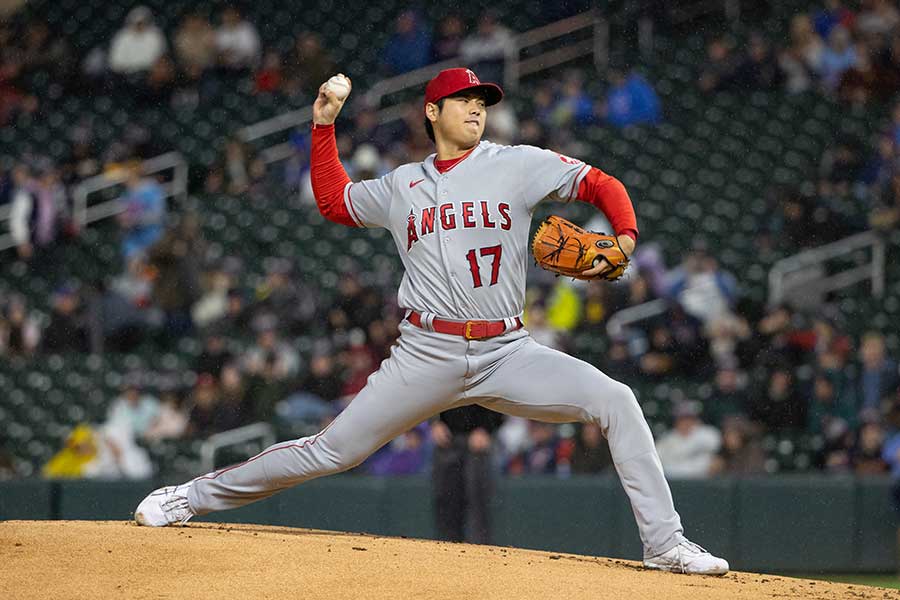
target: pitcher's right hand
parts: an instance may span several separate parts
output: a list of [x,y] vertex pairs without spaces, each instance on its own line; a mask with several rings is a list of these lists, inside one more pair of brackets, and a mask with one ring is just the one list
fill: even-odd
[[[329,90],[326,82],[321,85],[316,99],[313,106],[313,123],[321,125],[329,125],[334,123],[341,109],[349,96],[340,101],[336,96],[333,91]],[[344,75],[351,87],[352,93],[352,83],[349,77]]]

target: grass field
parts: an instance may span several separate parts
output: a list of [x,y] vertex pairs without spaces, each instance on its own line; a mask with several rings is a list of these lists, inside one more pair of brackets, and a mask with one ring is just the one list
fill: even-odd
[[859,585],[874,586],[893,589],[900,589],[900,576],[891,574],[833,574],[809,573],[807,574],[792,574],[787,576],[851,584]]

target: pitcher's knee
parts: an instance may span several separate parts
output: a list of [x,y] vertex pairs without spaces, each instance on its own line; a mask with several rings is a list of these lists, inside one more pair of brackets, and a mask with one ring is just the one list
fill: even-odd
[[320,442],[324,471],[328,474],[336,474],[354,468],[363,462],[371,453],[364,449],[354,448],[350,444],[339,447],[335,447],[328,442],[330,441],[324,438]]
[[628,386],[619,382],[610,380],[595,392],[588,408],[589,419],[598,422],[601,426],[606,427],[615,422],[623,420],[639,419],[643,420],[643,412],[632,389]]

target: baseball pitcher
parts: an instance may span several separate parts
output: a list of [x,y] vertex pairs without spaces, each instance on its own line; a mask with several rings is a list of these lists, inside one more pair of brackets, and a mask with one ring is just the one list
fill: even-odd
[[[350,90],[350,80],[323,83],[314,104],[311,159],[312,186],[320,211],[326,218],[343,226],[385,228],[391,232],[405,270],[397,299],[406,312],[397,345],[348,407],[317,435],[276,444],[245,462],[152,492],[134,511],[137,524],[155,526],[186,523],[193,516],[243,506],[314,478],[345,471],[357,465],[384,444],[420,422],[453,407],[477,404],[494,411],[549,422],[596,422],[607,437],[615,467],[632,506],[644,549],[644,567],[678,572],[723,575],[729,564],[686,539],[648,426],[632,390],[587,363],[536,343],[522,325],[527,265],[533,251],[543,266],[571,274],[574,266],[561,264],[570,256],[581,278],[613,279],[622,273],[639,235],[633,208],[624,186],[616,179],[581,161],[533,146],[502,146],[482,139],[489,107],[501,101],[504,92],[495,83],[482,83],[470,69],[444,69],[426,85],[423,110],[426,129],[437,151],[422,162],[402,165],[380,179],[352,182],[340,164],[333,126]],[[547,199],[563,202],[579,200],[593,204],[606,215],[617,235],[601,239],[561,219],[546,223],[547,237],[528,242],[531,219],[536,206]]]

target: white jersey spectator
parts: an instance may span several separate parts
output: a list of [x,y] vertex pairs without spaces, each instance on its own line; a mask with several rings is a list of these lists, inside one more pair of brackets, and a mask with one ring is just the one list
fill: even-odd
[[674,427],[657,441],[657,448],[666,477],[679,478],[704,478],[709,476],[714,458],[721,447],[722,440],[720,431],[712,426],[703,424],[699,418],[699,408],[693,403],[684,403],[677,406],[674,411]]
[[111,45],[109,59],[109,68],[114,72],[127,75],[144,71],[148,71],[165,52],[167,44],[163,33],[153,24],[152,15],[149,9],[143,6],[138,6],[130,11],[126,19],[126,25],[116,33]]
[[107,427],[114,429],[125,429],[131,432],[134,436],[141,437],[155,421],[160,411],[159,399],[149,394],[142,394],[136,385],[128,384],[120,397],[114,400],[109,409],[107,417]]
[[247,69],[255,67],[259,60],[261,44],[256,28],[250,23],[242,18],[238,10],[232,7],[226,7],[221,15],[222,23],[216,32],[216,45],[220,55],[220,63],[225,67],[232,69]]
[[489,12],[483,15],[478,23],[477,31],[464,39],[460,47],[460,53],[465,64],[476,64],[486,61],[493,61],[504,60],[509,52],[515,47],[513,36],[510,30],[497,23],[495,16]]

